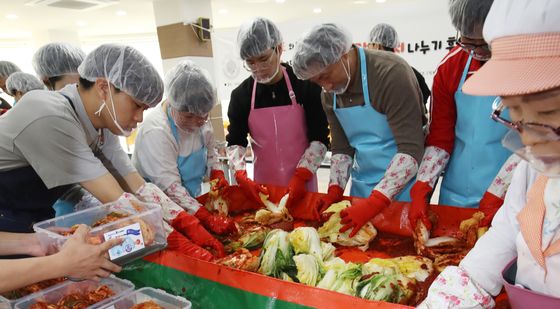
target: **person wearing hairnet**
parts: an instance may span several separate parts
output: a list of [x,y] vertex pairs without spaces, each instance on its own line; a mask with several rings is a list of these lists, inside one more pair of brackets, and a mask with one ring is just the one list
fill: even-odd
[[[369,42],[368,47],[372,49],[385,51],[394,52],[396,48],[400,45],[399,37],[394,27],[388,24],[384,23],[379,23],[372,28],[369,35]],[[411,66],[416,78],[422,92],[424,106],[427,103],[431,93],[429,88],[425,81],[425,80],[421,73]]]
[[491,55],[490,49],[482,36],[482,26],[494,0],[449,0],[449,12],[453,24],[461,36],[458,40],[458,46],[451,50],[438,66],[433,85],[431,119],[425,145],[426,150],[418,171],[417,179],[411,191],[412,203],[409,218],[412,226],[416,226],[419,220],[430,230],[432,225],[428,217],[428,208],[431,195],[437,180],[444,171],[439,198],[439,204],[461,207],[473,208],[477,207],[486,214],[481,223],[482,227],[488,227],[494,214],[501,205],[511,179],[513,171],[520,159],[500,145],[500,141],[506,132],[506,128],[492,121],[488,116],[495,96],[475,96],[464,93],[461,88],[467,79],[475,72],[481,68]]
[[315,27],[301,39],[296,46],[293,58],[294,72],[299,78],[308,79],[323,87],[322,101],[330,126],[332,138],[332,152],[329,187],[327,195],[318,202],[323,210],[333,203],[341,200],[344,189],[352,171],[351,195],[365,198],[355,202],[341,213],[343,226],[341,232],[353,228],[350,236],[354,235],[363,225],[390,205],[392,199],[408,201],[409,183],[416,173],[424,148],[422,95],[412,69],[402,58],[392,53],[366,49],[353,45],[349,34],[340,26],[333,24],[323,24]]
[[14,97],[14,105],[20,100],[23,95],[30,91],[35,90],[44,90],[45,88],[42,82],[33,75],[27,73],[21,72],[16,72],[11,74],[6,81],[6,87],[7,93]]
[[212,247],[219,256],[223,255],[223,246],[206,231],[195,217],[188,214],[153,184],[145,182],[135,169],[118,141],[118,136],[128,136],[142,119],[144,110],[159,104],[163,94],[163,82],[150,62],[134,48],[115,44],[104,44],[92,51],[78,67],[80,78],[78,84],[71,84],[59,91],[33,91],[24,96],[14,110],[0,122],[0,230],[10,232],[31,232],[33,223],[53,217],[52,203],[71,185],[78,183],[102,203],[136,198],[162,205],[164,218],[175,230],[167,229],[172,235],[169,239],[169,248],[180,247],[182,243],[176,235],[185,235],[198,245]]
[[[266,192],[266,188],[260,186],[256,183],[290,187],[287,206],[292,214],[301,219],[319,220],[318,209],[308,209],[304,203],[299,203],[307,191],[316,192],[318,188],[315,174],[325,155],[329,145],[327,121],[320,100],[320,87],[310,82],[298,80],[289,64],[280,62],[283,50],[282,36],[275,24],[264,18],[257,18],[241,26],[238,35],[239,52],[245,68],[252,74],[232,91],[228,111],[228,115],[230,123],[226,139],[228,143],[227,152],[231,168],[235,171],[235,178],[240,186],[257,205],[262,204],[258,192]],[[245,158],[248,134],[250,134],[254,166],[254,182],[248,178],[245,168]]]
[[[483,34],[485,41],[490,43],[492,55],[488,62],[468,79],[462,89],[466,94],[482,96],[498,96],[493,105],[492,119],[509,130],[503,140],[503,145],[523,158],[515,170],[504,203],[493,219],[491,228],[476,244],[458,266],[448,266],[433,283],[424,302],[418,308],[492,308],[497,305],[493,298],[505,288],[510,308],[536,308],[545,309],[560,308],[560,215],[558,211],[560,200],[560,66],[560,1],[495,0],[484,23]],[[509,117],[504,116],[509,109]]]
[[[12,74],[16,72],[21,72],[18,66],[11,62],[7,61],[0,61],[0,87],[4,93],[8,93],[6,86],[6,81],[8,77]],[[0,96],[0,115],[4,114],[7,110],[11,109],[12,106],[2,98]]]
[[35,53],[32,60],[33,68],[46,86],[51,90],[59,90],[68,84],[73,84],[78,82],[79,76],[77,69],[85,57],[85,53],[79,48],[66,43],[56,43],[49,43],[39,48]]
[[167,194],[177,204],[199,219],[205,227],[217,234],[225,234],[237,231],[234,222],[226,217],[214,216],[194,198],[200,195],[202,182],[208,171],[211,179],[219,179],[223,184],[225,180],[223,172],[219,168],[212,126],[207,117],[217,101],[216,90],[211,81],[207,72],[190,61],[185,61],[172,68],[167,74],[165,80],[165,91],[167,99],[164,103],[156,107],[155,111],[148,115],[138,131],[132,162],[142,176],[155,184]]
[[[33,56],[32,63],[35,71],[49,90],[57,91],[67,86],[65,85],[78,83],[79,77],[78,68],[85,57],[85,53],[79,48],[67,43],[55,42],[44,45],[37,50]],[[85,198],[92,199],[90,195],[79,185],[74,185],[67,190],[53,205],[57,216],[65,215],[74,211],[75,205]]]

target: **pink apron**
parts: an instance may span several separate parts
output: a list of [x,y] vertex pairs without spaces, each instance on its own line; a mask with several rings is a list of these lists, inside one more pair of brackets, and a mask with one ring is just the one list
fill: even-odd
[[[288,75],[285,68],[281,67],[291,100],[291,105],[254,109],[257,81],[254,82],[251,101],[251,109],[248,120],[254,161],[254,181],[261,184],[270,184],[280,186],[287,186],[294,173],[300,159],[309,145],[304,108],[298,104]],[[318,192],[316,174],[312,179],[307,184],[307,190],[311,192]]]
[[523,288],[515,285],[515,281],[517,270],[517,257],[506,266],[502,272],[502,280],[512,309],[532,308],[545,309],[555,309],[560,308],[560,298]]
[[[546,208],[544,201],[544,194],[546,185],[548,178],[540,175],[527,193],[527,203],[517,216],[521,232],[532,256],[534,257],[538,264],[546,270],[546,265],[545,258],[560,253],[560,242],[556,240],[543,251],[541,243],[542,239],[543,221],[544,221]],[[508,298],[513,309],[522,308],[532,308],[545,309],[560,308],[560,298],[523,288],[515,285],[517,272],[517,259],[513,259],[505,268],[502,273],[502,280],[508,296]]]

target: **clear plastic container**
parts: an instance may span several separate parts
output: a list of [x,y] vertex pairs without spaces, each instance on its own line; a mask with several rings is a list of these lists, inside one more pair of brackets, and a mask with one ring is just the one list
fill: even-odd
[[45,302],[48,304],[55,304],[64,297],[74,293],[86,293],[94,290],[103,285],[106,285],[113,291],[114,295],[88,307],[88,309],[102,308],[107,304],[118,298],[128,294],[134,290],[134,286],[130,281],[124,280],[114,277],[108,277],[99,282],[91,281],[91,280],[76,282],[68,281],[28,296],[24,298],[15,304],[15,309],[25,309],[39,302]]
[[152,301],[166,309],[190,309],[192,305],[190,301],[178,296],[174,296],[161,290],[148,287],[144,287],[125,296],[111,302],[103,306],[104,309],[129,309],[135,305],[143,302]]
[[[72,227],[78,224],[85,224],[92,227],[88,238],[90,243],[100,243],[113,238],[124,238],[123,243],[109,250],[111,260],[116,264],[123,265],[129,262],[160,250],[166,247],[167,242],[163,224],[162,211],[160,205],[124,200],[114,202],[76,212],[37,223],[33,227],[41,243],[47,251],[58,250],[70,236],[72,232]],[[93,227],[108,215],[114,216],[116,220]],[[118,218],[123,215],[127,217]]]
[[0,296],[0,309],[12,309],[16,303],[22,300],[26,297],[37,294],[38,293],[47,289],[63,283],[64,282],[59,282],[52,285],[34,293],[29,294],[25,296],[17,298],[18,299],[9,299],[1,295]]

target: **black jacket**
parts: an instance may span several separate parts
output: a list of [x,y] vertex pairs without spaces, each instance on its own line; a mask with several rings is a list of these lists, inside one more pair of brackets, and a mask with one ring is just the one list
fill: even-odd
[[[321,88],[312,82],[299,80],[295,75],[292,68],[287,64],[282,64],[286,69],[296,96],[297,102],[303,106],[305,112],[305,116],[307,127],[307,136],[309,141],[318,141],[329,147],[329,132],[327,120],[321,104]],[[254,80],[252,77],[248,77],[237,88],[232,91],[228,111],[229,124],[227,138],[228,146],[235,145],[247,147],[248,143],[248,135],[249,131],[248,120],[251,107],[251,97]],[[255,109],[276,106],[290,105],[291,103],[286,83],[284,79],[272,85],[257,84],[255,99]],[[283,128],[288,130],[291,128]]]

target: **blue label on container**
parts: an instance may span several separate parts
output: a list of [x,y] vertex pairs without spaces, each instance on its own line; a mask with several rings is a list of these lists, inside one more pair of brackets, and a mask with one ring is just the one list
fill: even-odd
[[140,235],[141,233],[142,232],[138,229],[129,229],[126,231],[126,235]]
[[142,235],[139,223],[135,223],[116,230],[111,231],[104,234],[105,242],[111,239],[120,238],[124,238],[121,244],[111,248],[109,251],[109,255],[111,260],[118,258],[139,250],[143,249],[145,246]]

